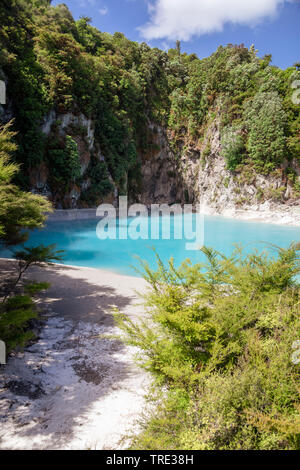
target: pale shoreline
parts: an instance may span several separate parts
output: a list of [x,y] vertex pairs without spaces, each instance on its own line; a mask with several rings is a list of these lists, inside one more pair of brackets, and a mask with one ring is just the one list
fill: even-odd
[[232,209],[227,209],[220,213],[210,208],[206,208],[201,212],[205,215],[210,216],[214,216],[223,217],[227,219],[238,220],[246,222],[250,222],[263,223],[275,225],[295,227],[300,227],[300,205],[296,208],[287,208],[283,211],[254,210]]
[[[133,315],[136,308],[136,303],[138,299],[136,292],[143,293],[146,287],[146,281],[141,277],[122,274],[107,269],[81,266],[59,263],[51,263],[51,265],[40,268],[35,266],[31,267],[27,276],[29,279],[37,277],[40,282],[49,281],[51,284],[50,290],[47,291],[46,295],[55,298],[57,293],[64,291],[64,282],[60,280],[56,280],[56,276],[62,276],[74,281],[74,296],[76,297],[75,286],[79,286],[80,280],[84,280],[96,287],[112,289],[120,296],[127,296],[134,300],[133,305],[134,307],[129,314]],[[11,271],[16,261],[12,258],[0,258],[0,271],[7,268]],[[69,291],[70,286],[66,286],[68,287],[67,297],[71,300],[72,296]]]

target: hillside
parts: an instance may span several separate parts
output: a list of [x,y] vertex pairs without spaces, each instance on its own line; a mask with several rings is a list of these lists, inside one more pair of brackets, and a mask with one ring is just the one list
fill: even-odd
[[92,207],[104,201],[114,202],[119,194],[128,194],[131,201],[147,203],[160,202],[201,203],[207,212],[221,213],[243,209],[267,209],[297,214],[300,198],[300,122],[299,105],[292,102],[292,83],[300,77],[298,66],[282,70],[271,65],[271,55],[260,58],[254,47],[248,49],[241,45],[220,46],[210,57],[201,60],[195,55],[182,54],[179,43],[167,52],[128,40],[122,33],[108,34],[91,27],[89,17],[75,21],[65,5],[51,6],[49,0],[3,0],[0,7],[0,77],[7,83],[7,105],[0,108],[0,118],[4,123],[13,118],[19,149],[15,156],[22,170],[17,182],[23,188],[48,196],[57,208]]

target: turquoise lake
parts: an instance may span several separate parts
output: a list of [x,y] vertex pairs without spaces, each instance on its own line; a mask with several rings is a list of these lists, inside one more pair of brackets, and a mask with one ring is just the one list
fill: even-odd
[[[144,239],[134,240],[130,239],[124,240],[115,239],[99,240],[96,234],[96,229],[99,219],[61,222],[48,222],[45,228],[33,231],[26,245],[47,244],[56,244],[57,249],[65,250],[64,259],[65,264],[105,269],[128,275],[137,275],[131,266],[138,266],[137,256],[149,262],[150,266],[155,267],[155,258],[152,248],[159,254],[164,262],[173,257],[177,266],[188,257],[193,262],[198,262],[204,259],[200,251],[187,251],[185,247],[187,240],[183,239],[179,240],[174,239],[173,235],[177,225],[181,222],[178,216],[171,217],[171,239],[167,240],[162,239],[161,229],[158,240]],[[264,242],[276,244],[281,247],[286,247],[293,241],[300,242],[300,227],[284,226],[262,223],[243,221],[216,216],[204,216],[204,244],[214,248],[228,255],[232,252],[236,243],[241,243],[245,248],[246,253],[257,249],[261,251],[265,248]],[[119,219],[116,227],[126,224],[130,225],[133,219]],[[8,250],[0,250],[0,257],[12,257],[12,253]]]

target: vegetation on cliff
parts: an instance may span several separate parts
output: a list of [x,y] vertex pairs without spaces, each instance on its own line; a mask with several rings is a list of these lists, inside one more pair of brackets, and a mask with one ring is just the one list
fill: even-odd
[[[215,119],[221,128],[223,154],[231,171],[262,173],[281,172],[283,180],[299,185],[295,177],[294,162],[300,159],[300,120],[299,107],[292,102],[292,82],[300,76],[296,66],[283,70],[271,65],[271,56],[259,58],[253,46],[249,51],[244,45],[221,47],[209,57],[201,60],[194,54],[181,53],[180,44],[167,52],[128,40],[121,32],[113,35],[99,31],[91,26],[88,17],[75,21],[65,5],[51,6],[49,0],[3,0],[0,7],[0,66],[7,80],[9,101],[15,118],[15,128],[18,132],[18,144],[17,161],[22,163],[22,176],[17,180],[24,187],[31,187],[27,171],[44,162],[50,171],[50,183],[53,190],[63,182],[80,181],[75,145],[71,141],[80,130],[74,130],[73,135],[62,138],[59,132],[59,122],[54,122],[48,139],[40,130],[46,114],[53,109],[60,113],[82,113],[93,120],[95,127],[95,137],[105,158],[101,172],[90,167],[85,170],[92,184],[83,196],[87,203],[93,203],[111,190],[107,169],[120,191],[138,194],[140,190],[140,171],[141,161],[151,146],[151,133],[148,122],[163,126],[175,153],[187,146],[198,150],[200,158],[209,158],[209,150],[202,147],[206,128]],[[91,164],[97,166],[98,161],[95,155]]]

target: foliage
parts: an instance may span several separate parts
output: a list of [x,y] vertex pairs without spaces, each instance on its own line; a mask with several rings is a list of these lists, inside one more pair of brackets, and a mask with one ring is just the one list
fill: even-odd
[[55,245],[45,246],[41,245],[36,247],[30,248],[27,247],[22,250],[15,251],[15,257],[18,262],[18,272],[17,276],[6,288],[6,292],[2,300],[0,307],[0,337],[6,344],[9,352],[17,347],[23,347],[35,337],[31,329],[33,319],[37,319],[37,312],[32,297],[36,295],[41,291],[48,288],[51,284],[44,282],[38,283],[36,282],[26,283],[23,288],[25,295],[11,295],[16,292],[16,288],[23,276],[30,266],[48,264],[62,259],[61,252],[54,250]]
[[24,289],[25,293],[29,294],[29,295],[33,296],[37,294],[41,291],[44,290],[46,290],[50,287],[50,283],[46,282],[33,282],[29,283],[26,283],[26,286],[25,284]]
[[59,187],[63,186],[63,187],[75,182],[81,176],[81,167],[77,144],[71,136],[67,135],[65,138],[64,143],[54,139],[49,145],[48,152],[48,159],[49,165],[52,169],[52,180],[55,185]]
[[25,295],[12,295],[15,291],[22,277],[31,265],[38,265],[49,264],[54,261],[58,261],[62,259],[60,252],[54,250],[54,245],[48,246],[41,245],[33,248],[25,248],[16,252],[15,257],[18,262],[18,274],[15,280],[6,287],[6,293],[3,298],[0,307],[0,338],[7,344],[7,352],[9,352],[17,347],[23,347],[35,337],[31,329],[32,323],[38,316],[32,297],[38,294],[39,292],[48,288],[50,284],[46,282],[36,282],[26,283],[23,288]]
[[223,135],[221,140],[222,150],[223,155],[226,160],[227,164],[227,168],[232,171],[234,171],[238,165],[242,162],[245,151],[245,145],[240,128],[225,128],[223,131]]
[[[194,54],[183,53],[178,45],[167,53],[147,45],[130,41],[121,33],[110,34],[102,32],[91,26],[89,18],[83,17],[76,22],[65,5],[52,6],[47,0],[3,0],[0,7],[0,68],[8,79],[8,100],[16,111],[14,130],[18,131],[16,159],[22,165],[16,181],[23,187],[30,188],[28,171],[43,162],[47,162],[53,186],[67,190],[69,183],[78,177],[78,167],[74,141],[61,142],[46,138],[40,128],[50,109],[60,114],[71,113],[77,115],[81,113],[95,122],[95,136],[107,163],[109,171],[120,192],[137,193],[140,176],[140,161],[154,142],[148,140],[149,122],[164,126],[173,148],[179,149],[181,144],[198,147],[212,122],[235,133],[237,129],[243,129],[243,135],[238,131],[232,148],[225,152],[229,169],[236,170],[237,164],[252,159],[258,172],[267,173],[287,162],[290,166],[293,159],[299,159],[299,107],[292,102],[292,83],[300,77],[296,65],[284,71],[271,65],[271,55],[259,58],[255,49],[239,45],[222,46],[209,57],[201,60]],[[97,200],[98,195],[93,186],[83,197],[85,202]]]
[[110,182],[106,166],[104,162],[98,160],[96,162],[92,159],[89,166],[87,174],[91,181],[91,183],[89,187],[81,193],[81,200],[85,202],[90,206],[94,206],[98,204],[101,198],[105,196],[111,192],[113,188],[112,183]]
[[28,236],[28,232],[23,229],[31,229],[42,226],[46,218],[45,213],[52,211],[50,203],[40,196],[25,192],[21,190],[11,182],[12,177],[18,172],[18,166],[10,161],[10,153],[16,150],[16,147],[12,140],[15,134],[10,129],[10,124],[7,125],[0,127],[0,241],[8,245],[14,245],[22,242],[26,240]]
[[19,294],[6,299],[0,306],[0,337],[5,343],[7,347],[7,353],[18,347],[24,347],[29,341],[33,340],[35,336],[32,330],[33,323],[38,317],[36,306],[32,298],[33,297],[43,290],[49,288],[50,284],[45,282],[43,283],[27,283],[24,289],[25,294],[21,295]]
[[0,338],[6,343],[7,349],[7,353],[18,346],[25,346],[26,343],[34,337],[33,333],[27,328],[32,320],[37,318],[37,313],[34,307],[33,301],[29,295],[19,295],[9,299],[4,305],[1,305],[0,320]]
[[[18,165],[11,161],[11,154],[16,151],[17,147],[13,140],[15,133],[11,131],[11,123],[0,127],[0,242],[8,246],[13,246],[27,240],[28,230],[42,226],[46,218],[45,212],[51,212],[51,205],[43,197],[25,192],[10,182],[19,169]],[[53,245],[47,247],[40,246],[16,251],[15,255],[18,262],[18,276],[14,281],[5,287],[2,302],[0,308],[0,338],[6,342],[9,351],[19,345],[24,345],[34,337],[29,327],[31,323],[37,316],[31,297],[48,286],[44,283],[27,285],[25,289],[26,295],[18,295],[8,298],[15,290],[22,276],[31,265],[37,265],[61,259],[60,252],[56,252]]]
[[279,166],[287,155],[285,128],[287,124],[286,114],[283,109],[281,100],[277,92],[260,92],[256,94],[251,102],[247,102],[245,108],[245,120],[249,133],[249,137],[247,147],[250,158],[255,162],[259,169],[265,168],[269,171]]
[[10,161],[10,155],[16,151],[17,146],[12,140],[15,135],[15,133],[10,130],[10,125],[6,124],[0,128],[0,182],[1,184],[5,183],[9,183],[15,175],[18,170],[18,166]]
[[300,272],[300,260],[296,244],[287,249],[276,248],[275,257],[266,252],[245,254],[239,246],[230,258],[208,248],[202,250],[208,262],[194,265],[187,261],[176,269],[172,260],[165,267],[158,257],[158,269],[154,272],[143,262],[144,276],[150,288],[146,298],[150,319],[139,322],[135,322],[120,314],[115,316],[123,332],[123,339],[141,350],[139,357],[140,363],[157,378],[159,384],[164,384],[168,391],[157,411],[145,425],[145,431],[134,440],[133,447],[141,449],[294,449],[299,447],[299,434],[296,423],[299,418],[299,391],[296,384],[299,379],[299,368],[291,362],[292,346],[299,331],[299,285],[295,279]]
[[37,311],[34,303],[32,297],[38,294],[39,292],[48,288],[50,284],[46,282],[36,282],[26,283],[23,289],[26,295],[12,295],[15,291],[22,277],[30,266],[48,264],[62,259],[61,252],[54,250],[54,245],[46,246],[41,245],[33,248],[25,248],[16,252],[15,257],[18,262],[18,274],[15,280],[6,287],[6,293],[3,298],[0,308],[0,338],[7,344],[7,352],[9,352],[17,347],[23,347],[31,340],[35,338],[31,328],[33,320],[38,319]]
[[[15,251],[14,256],[18,263],[18,275],[13,285],[14,290],[21,279],[24,274],[30,266],[40,266],[44,264],[50,264],[54,261],[61,261],[63,250],[55,250],[55,245],[53,244],[48,246],[40,245],[33,247],[25,247],[21,250]],[[32,290],[34,290],[32,286]]]

